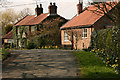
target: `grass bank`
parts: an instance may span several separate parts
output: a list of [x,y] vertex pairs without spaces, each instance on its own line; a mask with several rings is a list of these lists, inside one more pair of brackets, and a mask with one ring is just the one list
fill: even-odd
[[117,75],[114,69],[105,65],[102,61],[101,59],[100,59],[92,53],[90,52],[80,51],[82,52],[75,52],[73,53],[77,60],[79,64],[79,68],[80,72],[79,75],[80,73],[80,78],[90,78],[94,79],[99,78],[119,78],[119,77],[118,73]]

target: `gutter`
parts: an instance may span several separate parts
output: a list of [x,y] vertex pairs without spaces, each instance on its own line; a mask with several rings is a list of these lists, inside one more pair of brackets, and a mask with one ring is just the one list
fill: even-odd
[[93,26],[91,25],[86,25],[84,26],[76,26],[65,28],[59,28],[62,30],[70,29],[74,29],[85,28],[89,28]]

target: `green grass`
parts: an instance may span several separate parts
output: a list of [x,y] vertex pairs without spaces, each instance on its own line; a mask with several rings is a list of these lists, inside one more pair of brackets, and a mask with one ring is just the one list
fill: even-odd
[[119,78],[119,75],[115,73],[115,70],[114,69],[110,67],[106,67],[106,66],[102,61],[102,60],[97,57],[99,56],[95,56],[93,53],[82,51],[80,52],[74,52],[74,54],[79,64],[79,68],[80,72],[79,75],[80,73],[80,78],[96,78],[94,79],[99,78]]

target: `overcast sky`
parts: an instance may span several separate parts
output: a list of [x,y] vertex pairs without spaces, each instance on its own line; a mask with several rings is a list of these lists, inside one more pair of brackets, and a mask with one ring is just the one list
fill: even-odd
[[[52,2],[56,2],[56,4],[58,7],[58,14],[68,19],[70,19],[77,14],[77,9],[76,5],[78,4],[79,0],[39,0],[41,1],[38,0],[37,4],[38,3],[38,4],[42,3],[44,11],[44,13],[47,13],[48,11],[48,7],[51,1]],[[20,11],[25,8],[30,8],[32,11],[34,16],[35,11],[34,13],[36,5],[36,4],[32,4],[30,3],[34,3],[37,1],[33,0],[9,0],[7,1],[12,2],[7,5],[8,6],[14,6],[16,7],[8,7],[11,8],[12,8],[16,11]],[[84,2],[83,6],[86,7],[84,6],[88,5],[88,1],[92,1],[90,0],[84,0],[83,4]],[[8,9],[8,8],[1,8],[1,10],[3,10]],[[16,5],[21,5],[23,6],[15,6]],[[23,5],[24,4],[30,4],[28,5]]]

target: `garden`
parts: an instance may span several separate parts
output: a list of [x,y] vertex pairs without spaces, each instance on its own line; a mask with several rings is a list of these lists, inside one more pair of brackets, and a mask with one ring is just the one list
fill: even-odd
[[10,57],[10,53],[6,50],[4,49],[0,49],[0,59],[3,61],[9,57]]
[[80,78],[84,78],[95,79],[101,78],[100,79],[108,78],[106,79],[111,78],[115,78],[112,80],[120,78],[119,77],[119,76],[115,69],[109,66],[108,67],[108,63],[107,66],[102,60],[102,59],[98,57],[98,55],[91,52],[82,51],[80,52],[75,52],[73,53],[75,57],[78,62],[79,66],[79,71],[80,73],[79,74]]
[[116,26],[114,26],[111,28],[100,30],[95,30],[92,34],[91,39],[92,37],[91,42],[91,46],[87,49],[82,49],[85,51],[81,52],[75,52],[74,54],[76,58],[77,59],[80,66],[80,77],[83,78],[120,78],[120,27]]

